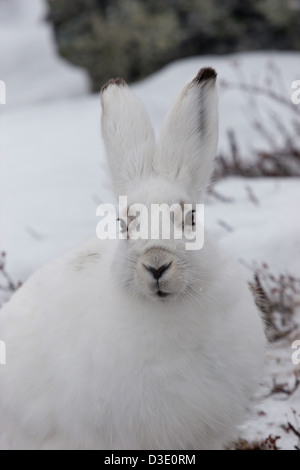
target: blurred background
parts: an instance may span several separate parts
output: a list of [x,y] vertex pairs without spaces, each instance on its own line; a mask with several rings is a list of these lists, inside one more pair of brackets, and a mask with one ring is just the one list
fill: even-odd
[[291,363],[291,343],[300,338],[300,35],[300,0],[0,0],[0,93],[6,88],[6,96],[0,96],[0,307],[34,271],[87,238],[96,236],[96,207],[103,202],[114,202],[100,129],[101,112],[99,90],[109,78],[120,76],[128,81],[133,91],[145,105],[157,135],[166,113],[183,86],[196,75],[200,67],[213,66],[218,73],[219,109],[219,140],[213,180],[207,194],[205,210],[206,226],[227,252],[240,262],[245,279],[249,283],[266,322],[270,346],[265,386],[260,406],[241,432],[243,439],[236,443],[237,448],[256,449],[275,448],[293,449],[300,446],[300,369]]
[[269,50],[300,50],[300,0],[294,0],[117,0],[48,0],[50,9],[47,18],[54,26],[56,39],[61,55],[74,64],[84,67],[89,72],[94,90],[98,90],[100,85],[112,77],[121,75],[130,82],[146,77],[168,63],[181,58],[206,54],[220,54],[244,51]]

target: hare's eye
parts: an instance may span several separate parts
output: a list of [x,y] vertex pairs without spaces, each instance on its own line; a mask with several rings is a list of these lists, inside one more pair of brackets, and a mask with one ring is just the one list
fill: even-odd
[[127,226],[126,222],[122,219],[118,218],[117,220],[119,224],[119,228],[122,233],[125,233],[127,230]]
[[185,223],[186,225],[195,226],[196,222],[196,212],[197,211],[193,210],[189,212],[188,212],[185,219]]

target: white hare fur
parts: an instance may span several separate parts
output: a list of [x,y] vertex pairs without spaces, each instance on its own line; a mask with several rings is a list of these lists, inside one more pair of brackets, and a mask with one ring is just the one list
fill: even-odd
[[[206,233],[204,248],[198,251],[186,251],[184,240],[93,240],[36,272],[0,312],[0,337],[7,345],[7,366],[0,366],[0,449],[220,449],[234,437],[236,426],[242,422],[260,380],[264,362],[265,341],[262,323],[249,290],[233,260],[220,252],[218,247]],[[102,128],[115,195],[128,195],[129,203],[199,203],[212,172],[217,140],[217,113],[216,74],[211,68],[201,70],[195,79],[186,86],[165,121],[157,144],[146,111],[124,82],[118,79],[109,82],[102,90]],[[170,263],[169,268],[157,282],[144,265],[158,267]]]

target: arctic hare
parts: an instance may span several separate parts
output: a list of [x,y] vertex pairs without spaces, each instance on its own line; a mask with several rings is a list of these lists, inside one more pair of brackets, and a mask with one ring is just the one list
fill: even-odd
[[[234,261],[220,252],[218,247],[206,233],[203,249],[187,251],[185,238],[134,240],[129,234],[121,239],[93,240],[36,272],[0,312],[0,337],[7,347],[7,365],[0,367],[0,449],[219,449],[233,437],[236,425],[242,422],[261,376],[265,342],[262,323],[250,293]],[[184,89],[166,118],[157,144],[148,116],[142,105],[122,79],[111,80],[102,90],[102,128],[115,194],[128,196],[128,204],[142,203],[149,208],[151,204],[200,203],[211,175],[217,140],[217,108],[216,71],[205,67]],[[197,222],[193,212],[181,224],[191,227]],[[122,223],[120,232],[126,232],[129,227]]]

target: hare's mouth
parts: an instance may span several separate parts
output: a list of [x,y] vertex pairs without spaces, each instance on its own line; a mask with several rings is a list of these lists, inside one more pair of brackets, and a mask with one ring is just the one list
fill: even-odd
[[156,294],[157,296],[161,298],[165,298],[171,295],[171,293],[168,293],[161,290],[158,290]]

